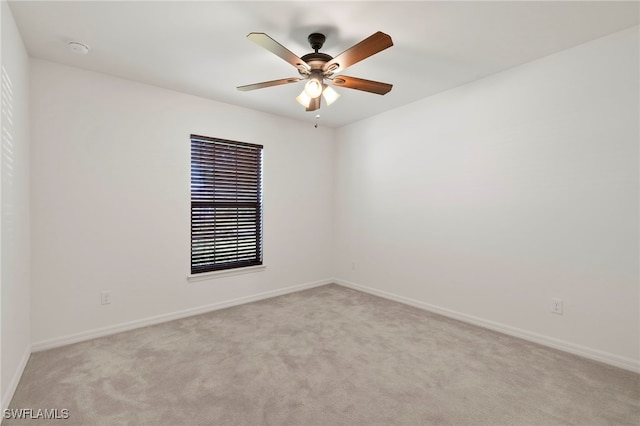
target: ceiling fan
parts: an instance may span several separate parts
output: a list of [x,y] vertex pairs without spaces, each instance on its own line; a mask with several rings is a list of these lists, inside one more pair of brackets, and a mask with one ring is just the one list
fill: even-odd
[[390,36],[378,31],[335,57],[319,52],[326,39],[325,35],[318,33],[313,33],[308,36],[308,40],[314,52],[306,54],[300,58],[265,33],[250,33],[247,37],[254,42],[278,56],[295,67],[301,76],[245,85],[236,88],[241,91],[248,91],[268,87],[298,82],[302,80],[307,80],[304,90],[295,99],[309,111],[314,111],[320,108],[323,95],[327,105],[331,105],[340,95],[325,83],[325,79],[329,81],[335,86],[358,90],[383,95],[389,92],[393,88],[390,84],[342,75],[334,75],[346,68],[392,46],[393,42]]

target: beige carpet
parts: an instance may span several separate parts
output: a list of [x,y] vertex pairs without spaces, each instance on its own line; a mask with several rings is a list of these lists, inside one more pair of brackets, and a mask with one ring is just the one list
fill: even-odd
[[[640,379],[639,375],[338,286],[330,285],[33,354],[11,404],[11,408],[69,409],[69,420],[32,420],[33,424],[134,425],[403,425],[616,425],[640,423]],[[4,420],[3,425],[23,424],[27,421]]]

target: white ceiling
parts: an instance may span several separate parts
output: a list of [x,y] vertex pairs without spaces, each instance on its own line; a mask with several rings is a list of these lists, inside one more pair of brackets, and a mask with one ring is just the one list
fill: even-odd
[[[322,52],[335,56],[378,30],[393,37],[394,46],[347,69],[342,74],[394,84],[390,94],[381,96],[343,88],[336,89],[342,96],[336,103],[319,111],[322,125],[336,127],[362,119],[509,68],[638,24],[639,2],[536,2],[393,2],[365,1],[347,2],[291,1],[287,2],[145,1],[10,1],[10,6],[30,56],[104,73],[245,107],[313,122],[316,112],[306,112],[294,99],[301,90],[303,82],[246,92],[236,91],[235,86],[297,76],[296,68],[245,38],[249,32],[265,32],[299,56],[311,52],[306,36],[313,32],[322,32],[328,37]],[[80,56],[71,52],[65,44],[73,39],[91,46],[90,55]]]

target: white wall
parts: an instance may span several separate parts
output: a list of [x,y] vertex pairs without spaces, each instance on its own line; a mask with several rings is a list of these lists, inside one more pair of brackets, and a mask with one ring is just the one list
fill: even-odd
[[[331,231],[333,130],[300,122],[37,59],[31,59],[31,99],[33,148],[32,189],[33,222],[32,333],[35,349],[61,343],[61,337],[70,336],[69,341],[96,330],[294,286],[329,279],[332,275],[330,257]],[[264,255],[266,271],[189,283],[190,261],[190,138],[191,133],[264,145]],[[112,290],[112,304],[101,307],[99,297],[102,290]]]
[[[638,146],[639,140],[638,27],[573,48],[337,130],[335,193],[335,270],[341,281],[454,316],[632,369],[639,369],[639,313]],[[564,316],[550,314],[551,298],[564,299]]]
[[1,339],[0,352],[0,397],[3,409],[8,405],[30,354],[30,316],[29,295],[30,271],[29,267],[30,245],[29,170],[30,165],[29,116],[28,94],[29,84],[29,68],[28,56],[10,10],[5,0],[1,4],[1,60],[2,87],[0,97],[2,101],[1,125],[2,131],[1,143],[0,228],[1,251],[0,262],[1,267],[0,296],[1,301],[0,328]]

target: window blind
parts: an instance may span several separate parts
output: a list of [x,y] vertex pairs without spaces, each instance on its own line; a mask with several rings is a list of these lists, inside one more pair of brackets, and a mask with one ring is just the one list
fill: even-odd
[[191,135],[191,273],[193,274],[262,264],[262,145],[251,144],[201,136]]

